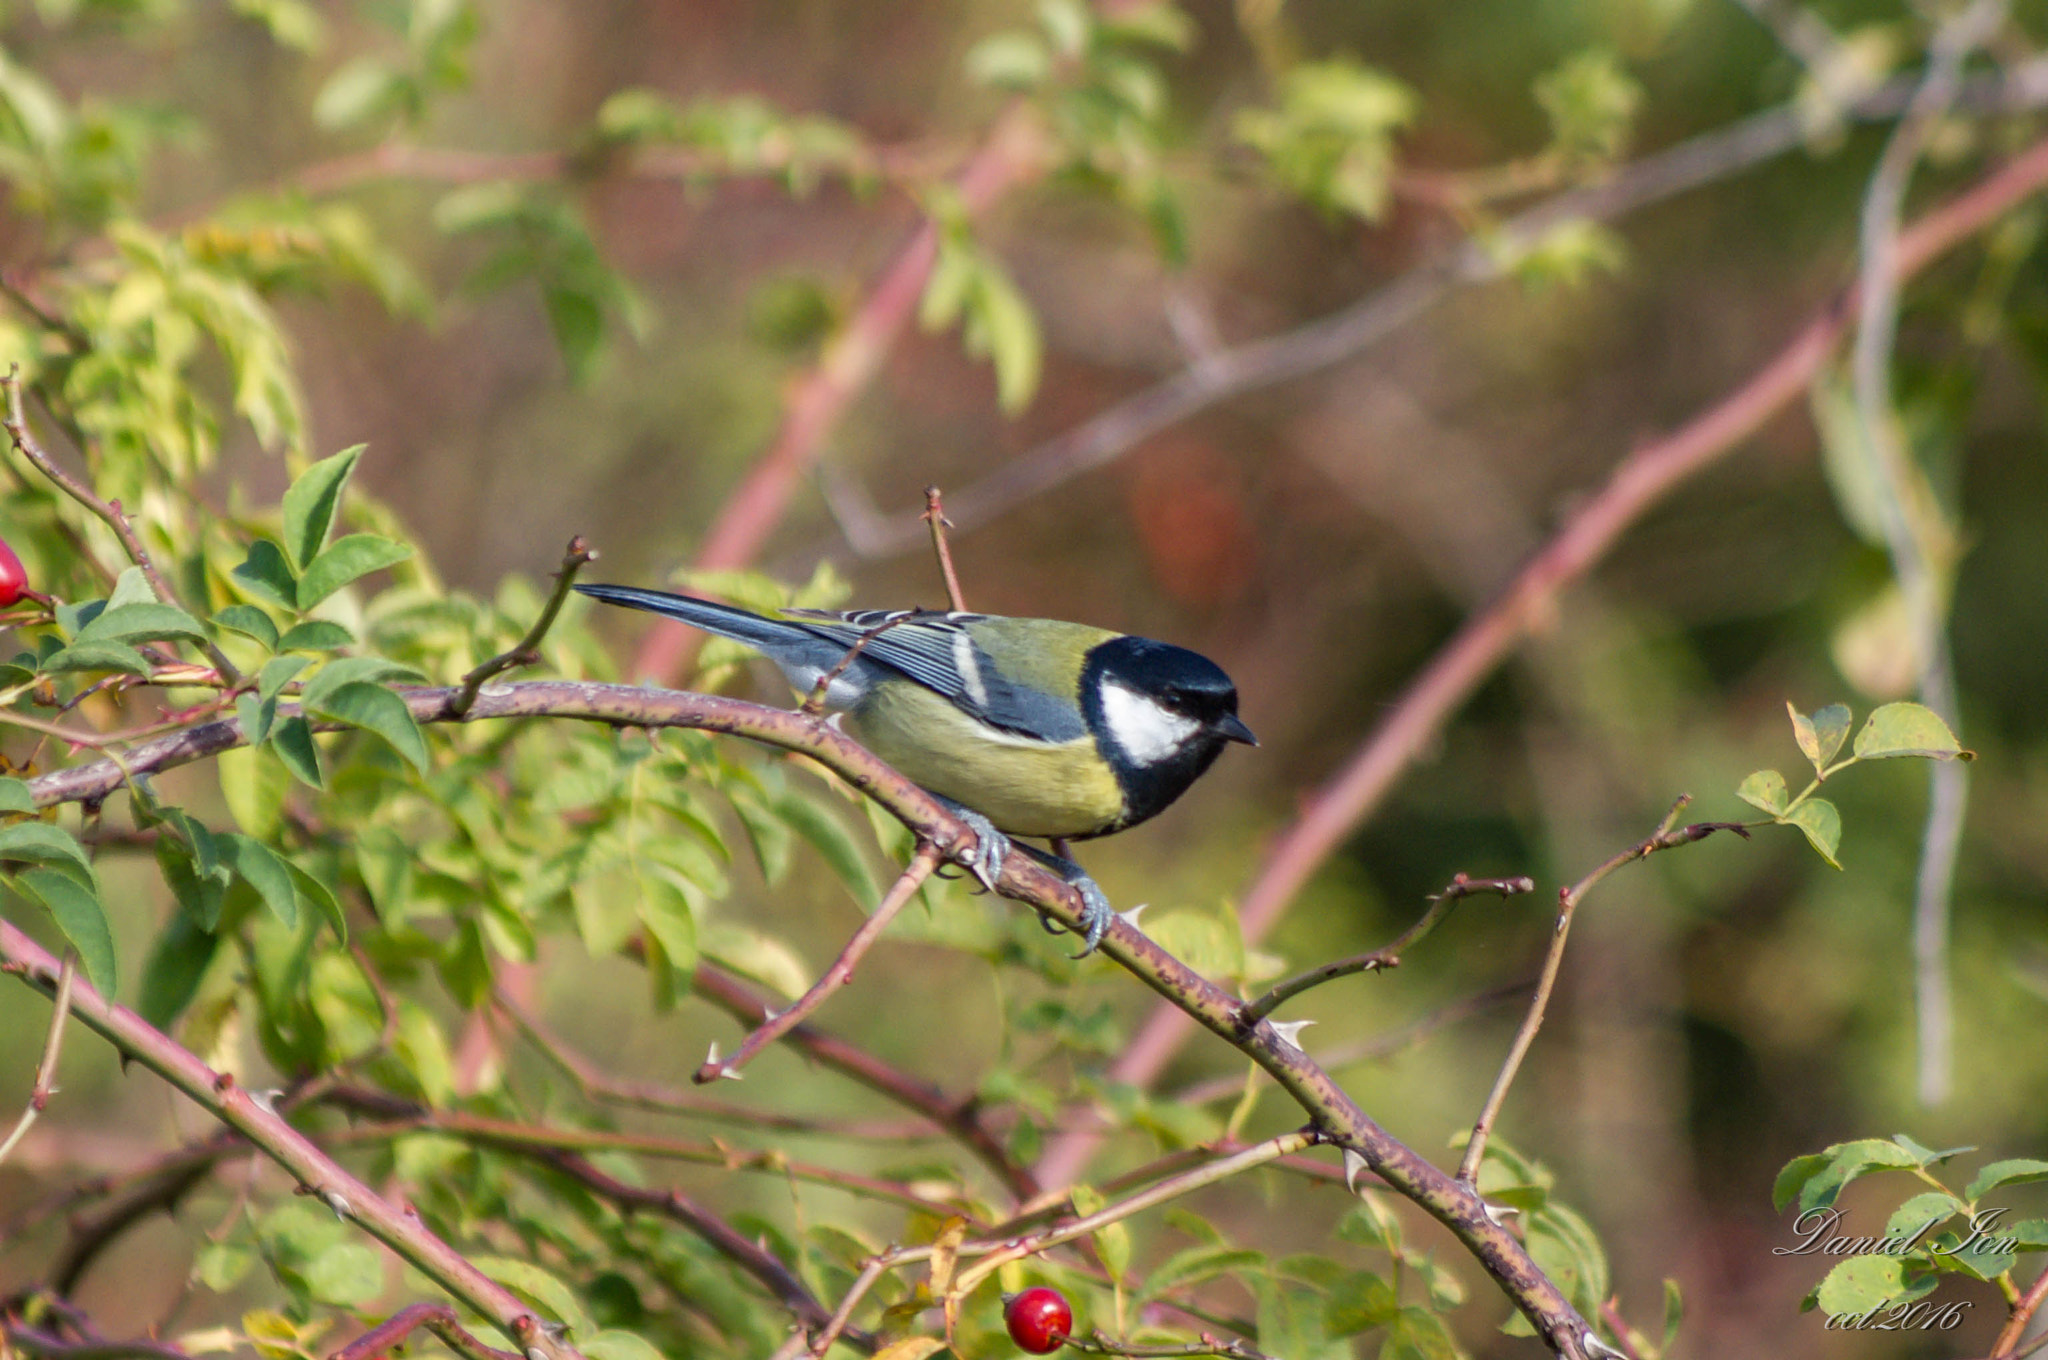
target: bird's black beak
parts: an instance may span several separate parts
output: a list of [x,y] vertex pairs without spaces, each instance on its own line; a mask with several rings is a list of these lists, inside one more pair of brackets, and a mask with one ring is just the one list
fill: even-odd
[[1248,727],[1234,714],[1226,714],[1211,724],[1212,730],[1227,740],[1241,743],[1255,747],[1259,745],[1258,740]]

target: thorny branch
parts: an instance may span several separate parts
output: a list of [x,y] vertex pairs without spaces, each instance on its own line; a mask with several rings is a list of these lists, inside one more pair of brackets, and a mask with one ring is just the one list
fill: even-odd
[[1475,1185],[1489,1136],[1511,1086],[1545,1016],[1552,995],[1575,911],[1588,892],[1618,869],[1660,851],[1698,842],[1719,831],[1730,831],[1748,840],[1749,830],[1737,823],[1698,823],[1676,828],[1677,817],[1692,800],[1689,794],[1680,797],[1652,835],[1603,862],[1577,882],[1560,891],[1558,913],[1538,983],[1527,1012],[1472,1132],[1458,1172],[1459,1182]]
[[4,1163],[8,1156],[47,1106],[54,1089],[54,1081],[67,1020],[70,1013],[70,1000],[77,973],[78,961],[75,953],[67,948],[63,957],[61,971],[55,991],[51,1018],[44,1047],[36,1068],[29,1100],[14,1129],[0,1144],[0,1163]]
[[1483,893],[1494,893],[1506,897],[1533,891],[1535,883],[1529,878],[1471,880],[1461,873],[1441,892],[1430,897],[1427,912],[1390,944],[1377,950],[1324,964],[1273,986],[1268,992],[1247,1005],[1244,1013],[1245,1023],[1256,1023],[1293,997],[1331,980],[1360,972],[1386,970],[1399,966],[1402,954],[1433,931],[1462,897]]
[[786,1009],[771,1016],[750,1033],[731,1059],[720,1060],[715,1053],[701,1065],[691,1080],[701,1085],[723,1078],[737,1079],[741,1070],[754,1056],[813,1013],[831,994],[851,981],[855,967],[938,865],[941,853],[935,845],[920,844],[909,866],[901,874],[874,912],[870,914],[829,968],[805,994]]
[[[1122,919],[1103,938],[1102,952],[1250,1057],[1304,1108],[1323,1140],[1338,1143],[1458,1236],[1560,1355],[1582,1360],[1590,1327],[1467,1186],[1458,1184],[1371,1119],[1327,1072],[1268,1022],[1243,1027],[1240,1002],[1190,969]],[[974,833],[951,812],[828,724],[804,714],[713,696],[577,682],[527,682],[480,693],[465,719],[564,717],[641,727],[682,726],[752,738],[811,756],[886,807],[925,842],[958,859],[974,846]],[[353,1215],[409,1260],[429,1262],[438,1281],[481,1309],[505,1297],[497,1285],[482,1293],[466,1263],[414,1220],[406,1222],[284,1124],[211,1073],[191,1055],[132,1015],[83,988],[82,1018],[256,1142],[318,1192],[337,1191]],[[218,754],[242,743],[238,720],[220,720],[138,746],[124,758],[125,772],[108,760],[41,776],[30,787],[39,804],[112,793],[133,777]],[[996,890],[1076,928],[1084,906],[1071,884],[1021,854],[1006,860]],[[30,982],[54,987],[55,961],[17,929],[0,921],[0,963],[25,963]],[[452,721],[457,688],[400,690],[417,720]],[[524,1314],[508,1318],[489,1308],[504,1329]],[[715,1219],[697,1229],[710,1234],[724,1225]]]
[[[1242,901],[1240,915],[1247,941],[1261,940],[1327,857],[1375,809],[1402,770],[1430,744],[1454,711],[1528,632],[1550,614],[1561,591],[1592,569],[1643,514],[1679,485],[1730,453],[1805,393],[1844,335],[1857,303],[1853,291],[1826,304],[1785,346],[1733,392],[1670,434],[1639,446],[1618,463],[1606,482],[1517,574],[1493,603],[1471,618],[1414,678],[1373,732],[1320,789],[1272,846]],[[1898,274],[1908,278],[2048,186],[2048,139],[2037,142],[1969,188],[1916,220],[1899,239]],[[1178,1010],[1161,1006],[1112,1065],[1110,1079],[1148,1088],[1194,1030]],[[1048,1184],[1072,1179],[1091,1154],[1097,1135],[1085,1133],[1055,1139],[1035,1169]]]

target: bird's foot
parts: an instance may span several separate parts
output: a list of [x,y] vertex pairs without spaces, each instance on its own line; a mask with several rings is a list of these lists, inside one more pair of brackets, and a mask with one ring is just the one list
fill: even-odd
[[1069,861],[1068,865],[1073,871],[1066,879],[1080,894],[1083,903],[1082,922],[1084,929],[1084,948],[1074,958],[1084,958],[1094,952],[1116,915],[1106,895],[1096,882],[1076,865]]
[[945,805],[976,834],[976,845],[971,855],[957,855],[958,861],[989,891],[993,892],[1012,846],[1009,838],[995,828],[988,818],[953,800],[939,797],[939,801]]
[[[1073,860],[1023,844],[1014,847],[1057,874],[1077,891],[1082,900],[1081,929],[1084,939],[1083,949],[1074,957],[1083,959],[1094,952],[1116,916],[1115,912],[1106,895],[1096,882]],[[1041,920],[1049,930],[1054,929],[1050,920],[1041,914]]]

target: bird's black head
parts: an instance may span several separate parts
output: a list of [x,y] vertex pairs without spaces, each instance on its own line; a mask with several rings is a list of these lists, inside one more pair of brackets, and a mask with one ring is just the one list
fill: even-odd
[[1119,830],[1150,818],[1172,803],[1212,764],[1226,743],[1235,741],[1256,746],[1256,739],[1237,716],[1238,696],[1233,682],[1213,661],[1187,649],[1144,638],[1122,636],[1092,648],[1083,665],[1080,688],[1084,715],[1105,759],[1115,771],[1126,798],[1125,815],[1111,830]]

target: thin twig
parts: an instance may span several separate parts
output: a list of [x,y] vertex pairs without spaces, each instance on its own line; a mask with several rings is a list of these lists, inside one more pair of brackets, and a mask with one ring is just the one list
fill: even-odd
[[751,1032],[730,1059],[709,1058],[693,1075],[692,1080],[699,1084],[738,1076],[741,1069],[761,1051],[810,1015],[834,992],[850,982],[857,964],[939,864],[942,852],[929,842],[920,844],[911,861],[877,907],[847,943],[833,963],[803,996]]
[[855,1196],[889,1203],[920,1213],[977,1218],[976,1210],[962,1201],[923,1194],[907,1184],[791,1159],[780,1149],[761,1151],[659,1136],[597,1129],[559,1128],[428,1108],[366,1088],[344,1086],[327,1093],[323,1103],[382,1116],[380,1122],[353,1126],[346,1135],[323,1138],[330,1144],[384,1141],[417,1131],[434,1131],[470,1143],[537,1157],[554,1152],[595,1153],[627,1153],[649,1158],[718,1167],[727,1171],[763,1173],[834,1188]]
[[1990,1352],[1992,1358],[2024,1355],[2040,1344],[2048,1341],[2048,1331],[2024,1349],[2018,1349],[2029,1325],[2048,1297],[2048,1268],[2044,1270],[2011,1307],[2009,1316],[1994,1342]]
[[[1432,1010],[1387,1033],[1318,1051],[1318,1062],[1334,1073],[1358,1064],[1381,1061],[1412,1046],[1447,1027],[1486,1012],[1528,994],[1537,981],[1533,976],[1493,987]],[[1244,1079],[1237,1075],[1223,1075],[1171,1091],[1166,1099],[1174,1106],[1202,1106],[1243,1093]]]
[[[1324,1140],[1313,1130],[1296,1130],[1204,1163],[1184,1173],[1163,1179],[1140,1192],[1105,1206],[1096,1212],[1025,1236],[1011,1234],[956,1244],[953,1250],[957,1260],[977,1259],[977,1265],[955,1276],[948,1292],[953,1299],[967,1296],[980,1281],[1009,1262],[1052,1249],[1167,1202],[1291,1155]],[[811,1353],[823,1355],[857,1305],[883,1273],[898,1267],[930,1260],[940,1248],[934,1245],[892,1248],[873,1257],[865,1265],[823,1331],[812,1338]]]
[[[546,1153],[540,1158],[593,1192],[623,1207],[659,1214],[682,1224],[775,1294],[807,1327],[823,1327],[830,1315],[808,1287],[771,1252],[754,1242],[677,1189],[659,1190],[629,1185],[601,1171],[585,1159],[570,1153]],[[848,1339],[867,1351],[876,1348],[872,1337],[850,1334]]]
[[959,1273],[953,1284],[953,1293],[964,1298],[975,1285],[1005,1264],[1087,1236],[1154,1207],[1316,1145],[1323,1139],[1315,1130],[1304,1129],[1282,1134],[1157,1183],[1142,1191],[1085,1216],[1027,1236],[960,1243],[959,1258],[981,1257],[975,1266]]
[[1211,1356],[1223,1357],[1227,1360],[1277,1360],[1240,1339],[1220,1341],[1208,1332],[1201,1332],[1197,1342],[1183,1345],[1141,1346],[1117,1341],[1097,1329],[1089,1340],[1071,1337],[1065,1340],[1065,1349],[1092,1354],[1147,1358]]
[[[830,432],[875,378],[913,315],[938,256],[940,227],[928,219],[918,227],[845,326],[827,342],[816,364],[788,387],[782,422],[776,434],[729,497],[708,530],[693,564],[701,571],[740,568],[753,561],[819,457]],[[1017,101],[996,118],[985,141],[951,182],[962,212],[980,214],[1016,185],[1035,179],[1051,167],[1037,115],[1028,101]],[[663,620],[647,633],[631,673],[671,683],[685,670],[703,636],[673,620]]]
[[888,631],[915,618],[920,611],[908,611],[892,615],[861,633],[832,667],[822,673],[800,706],[800,711],[814,717],[823,713],[830,689],[851,667],[872,641]]
[[1731,831],[1747,839],[1748,829],[1734,823],[1697,823],[1674,829],[1679,814],[1691,802],[1691,795],[1681,795],[1653,834],[1602,863],[1580,880],[1559,892],[1559,909],[1550,945],[1529,1008],[1473,1130],[1457,1175],[1461,1183],[1475,1184],[1488,1139],[1509,1090],[1544,1018],[1554,988],[1575,911],[1590,890],[1620,868],[1663,850],[1694,843],[1720,831]]
[[1832,26],[1809,7],[1789,0],[1735,0],[1740,7],[1747,11],[1772,33],[1781,45],[1804,65],[1816,80],[1826,80],[1836,64],[1832,59],[1838,48],[1839,40]]
[[1404,952],[1432,932],[1462,897],[1483,893],[1494,893],[1507,897],[1534,891],[1534,881],[1527,877],[1473,880],[1460,872],[1442,892],[1427,899],[1431,904],[1425,914],[1390,944],[1370,952],[1331,962],[1283,981],[1244,1008],[1244,1024],[1256,1024],[1289,999],[1333,979],[1361,972],[1388,970],[1398,966]]
[[925,487],[926,509],[922,517],[929,527],[933,547],[945,586],[950,607],[954,612],[965,612],[966,608],[955,569],[945,530],[952,525],[943,512],[941,490],[936,484]]
[[403,1308],[382,1323],[369,1329],[330,1356],[328,1360],[372,1360],[393,1351],[415,1330],[427,1329],[465,1360],[523,1360],[517,1354],[490,1347],[461,1326],[457,1314],[447,1304],[421,1303]]
[[[384,1244],[468,1306],[491,1320],[531,1360],[572,1360],[578,1352],[541,1330],[525,1303],[428,1230],[417,1215],[399,1210],[329,1157],[278,1113],[270,1101],[242,1088],[231,1075],[214,1071],[194,1054],[81,980],[73,984],[72,1011],[83,1023],[113,1043],[120,1052],[153,1071],[284,1167],[304,1190]],[[0,919],[0,960],[32,987],[55,994],[61,969],[59,962],[5,919]]]
[[744,1125],[750,1128],[825,1135],[841,1139],[895,1142],[930,1140],[943,1134],[923,1121],[846,1121],[800,1116],[708,1100],[702,1093],[659,1082],[614,1077],[568,1045],[501,988],[493,991],[493,1003],[540,1053],[573,1082],[585,1099],[698,1119]]
[[[1002,1139],[983,1121],[979,1097],[956,1098],[847,1041],[801,1024],[784,1035],[784,1040],[811,1060],[929,1119],[934,1127],[958,1140],[983,1162],[1017,1201],[1028,1201],[1040,1193],[1039,1183],[1011,1156]],[[734,976],[710,964],[701,963],[693,975],[692,994],[717,1006],[745,1024],[759,1024],[774,1012]]]
[[[66,494],[110,526],[132,561],[140,569],[160,602],[183,608],[178,596],[159,572],[118,500],[106,501],[56,463],[40,445],[29,428],[23,402],[19,364],[10,364],[0,386],[5,388],[7,413],[3,424],[15,448]],[[224,683],[232,687],[239,679],[239,674],[225,655],[210,639],[199,642]]]
[[[1305,803],[1303,812],[1272,845],[1242,901],[1240,920],[1247,942],[1263,939],[1318,868],[1375,808],[1418,753],[1428,749],[1452,714],[1527,634],[1553,616],[1559,594],[1603,559],[1633,523],[1682,483],[1732,452],[1805,392],[1837,345],[1856,306],[1853,292],[1826,303],[1790,342],[1734,391],[1675,431],[1633,450],[1492,603],[1465,624],[1408,686],[1375,730]],[[1913,275],[2048,186],[2048,139],[2042,139],[1944,204],[1918,218],[1900,239],[1899,274]],[[1139,1029],[1106,1074],[1108,1079],[1146,1089],[1195,1030],[1180,1009],[1163,1004]],[[1055,1138],[1035,1170],[1047,1184],[1075,1179],[1099,1139],[1092,1133]]]
[[[1588,1325],[1557,1285],[1538,1268],[1520,1241],[1493,1217],[1472,1187],[1458,1183],[1371,1118],[1331,1075],[1268,1021],[1246,1031],[1236,1022],[1241,1003],[1121,919],[1111,925],[1100,945],[1102,954],[1180,1006],[1274,1077],[1327,1139],[1357,1153],[1367,1169],[1449,1229],[1511,1298],[1546,1343],[1567,1360],[1583,1360]],[[951,810],[831,726],[806,715],[711,695],[557,680],[503,685],[479,696],[470,718],[559,717],[645,728],[678,726],[747,737],[810,756],[884,807],[924,842],[956,858],[974,843],[974,831]],[[195,1057],[128,1014],[97,999],[81,1012],[88,1023],[174,1081],[217,1116],[249,1135],[323,1197],[362,1218],[374,1233],[468,1301],[480,1295],[468,1263],[371,1195],[287,1126],[254,1118],[264,1110],[215,1090],[215,1078]],[[43,776],[30,785],[40,804],[83,796],[102,784],[110,791],[141,774],[215,755],[244,741],[237,722],[209,723],[137,748],[118,766],[109,761]],[[997,890],[1072,929],[1080,927],[1086,906],[1073,885],[1025,855],[1007,859],[995,884]],[[36,985],[55,978],[55,960],[16,928],[0,918],[0,960]],[[450,721],[454,688],[397,689],[418,722]],[[482,1305],[495,1309],[503,1290],[491,1284]]]
[[0,1336],[10,1346],[27,1355],[42,1357],[46,1360],[191,1360],[190,1353],[167,1343],[147,1339],[70,1341],[8,1318],[0,1318]]
[[[1355,303],[1293,329],[1204,354],[1183,369],[1030,450],[950,497],[950,517],[960,529],[973,530],[1030,499],[1120,457],[1150,437],[1204,410],[1273,385],[1298,380],[1345,361],[1398,330],[1459,288],[1499,280],[1522,249],[1568,220],[1610,221],[1777,158],[1806,144],[1811,111],[1794,102],[1765,110],[1643,157],[1599,182],[1566,190],[1505,220],[1487,240],[1448,247]],[[828,463],[823,469],[827,504],[854,554],[872,560],[914,549],[923,534],[916,514],[884,515],[839,469]],[[1997,75],[1966,82],[1960,105],[1989,114],[2048,103],[2048,56]],[[1895,117],[1905,108],[1918,81],[1897,77],[1850,106],[1847,115],[1867,122]]]
[[14,1129],[0,1145],[0,1164],[4,1162],[46,1107],[54,1090],[54,1080],[62,1045],[78,963],[75,951],[67,948],[64,952],[47,1037],[37,1066],[28,1103]]
[[[1938,510],[1915,492],[1921,478],[1904,441],[1893,406],[1891,372],[1900,298],[1900,220],[1910,179],[1934,128],[1959,93],[1962,67],[1970,53],[1990,40],[2007,15],[2009,0],[1976,0],[1938,27],[1930,43],[1926,72],[1897,128],[1889,138],[1866,190],[1860,225],[1859,314],[1852,355],[1853,390],[1885,537],[1912,634],[1921,700],[1953,726],[1958,720],[1952,660],[1944,628],[1955,547]],[[1948,967],[1950,900],[1967,795],[1968,773],[1959,762],[1936,762],[1930,770],[1931,796],[1917,884],[1913,935],[1919,1095],[1923,1105],[1946,1101],[1952,1082],[1952,1011]]]
[[464,676],[454,707],[454,715],[459,719],[468,713],[483,685],[494,676],[541,660],[540,646],[570,594],[576,574],[585,565],[597,559],[598,555],[579,534],[570,540],[560,565],[554,575],[555,585],[541,612],[527,632],[512,648],[485,661]]

